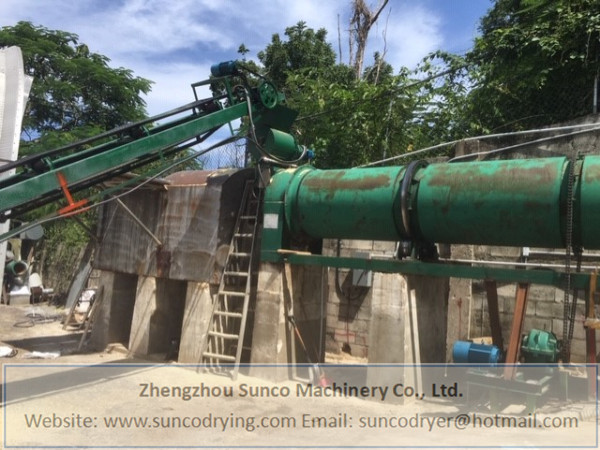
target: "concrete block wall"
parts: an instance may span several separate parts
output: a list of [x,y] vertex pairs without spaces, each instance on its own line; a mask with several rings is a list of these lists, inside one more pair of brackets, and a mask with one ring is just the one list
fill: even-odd
[[[328,276],[330,289],[329,301],[327,305],[327,350],[337,353],[344,352],[358,357],[366,358],[368,354],[368,340],[369,326],[371,319],[371,306],[372,294],[366,289],[355,289],[351,286],[352,270],[342,269],[338,270],[330,269]],[[341,293],[335,290],[336,276],[341,287]],[[381,274],[374,274],[376,278]]]
[[[369,332],[371,324],[373,289],[368,287],[353,286],[353,270],[328,268],[328,282],[329,290],[327,306],[326,329],[326,350],[331,353],[347,353],[358,358],[368,358]],[[391,242],[351,240],[342,240],[338,249],[338,240],[325,240],[323,246],[323,254],[327,256],[336,256],[339,251],[339,256],[348,257],[354,256],[358,253],[367,253],[373,256],[393,256],[395,251],[395,243]],[[372,286],[381,285],[381,278],[387,275],[379,273],[372,273]]]
[[[579,156],[600,153],[600,132],[567,135],[559,139],[520,146],[511,151],[501,153],[486,158],[515,159],[565,156],[572,157],[576,151]],[[560,289],[544,286],[531,286],[523,330],[526,334],[532,327],[554,332],[560,340],[563,334],[563,306],[564,292]],[[449,333],[452,329],[452,318],[457,315],[453,310],[459,300],[464,308],[465,300],[470,312],[468,337],[490,336],[489,317],[486,311],[486,295],[483,282],[473,281],[471,296],[463,288],[455,299],[451,289],[450,302],[450,315],[454,314],[449,321]],[[473,153],[482,152],[524,143],[533,140],[531,136],[524,135],[492,140],[463,142],[458,144],[455,150],[457,156]],[[503,335],[506,339],[509,333],[515,301],[515,285],[499,285],[499,306]],[[583,327],[584,313],[584,300],[581,298],[577,309],[571,351],[573,362],[585,362],[585,332]],[[474,259],[482,259],[518,261],[521,253],[521,248],[472,246]],[[552,126],[600,123],[600,114],[595,114]],[[451,355],[452,340],[465,338],[455,332],[448,335],[448,355]],[[557,130],[537,137],[555,136],[565,134],[564,130]],[[552,262],[563,263],[564,260],[550,260],[546,259],[542,262]],[[452,257],[465,257],[465,254],[456,256]]]
[[[529,292],[526,313],[523,328],[523,334],[527,334],[533,328],[552,332],[561,340],[563,336],[563,319],[564,290],[551,286],[531,285]],[[470,338],[490,336],[489,315],[487,308],[487,299],[483,281],[472,280],[472,299],[470,325]],[[505,343],[509,336],[513,318],[515,304],[516,284],[512,283],[504,284],[498,283],[498,299],[500,320]],[[571,358],[573,362],[584,362],[586,356],[585,331],[583,325],[585,314],[585,301],[583,293],[579,293],[571,350]],[[521,252],[520,248],[487,247],[476,247],[475,254],[478,259],[517,261]],[[553,260],[544,259],[544,263],[560,263],[560,260]]]

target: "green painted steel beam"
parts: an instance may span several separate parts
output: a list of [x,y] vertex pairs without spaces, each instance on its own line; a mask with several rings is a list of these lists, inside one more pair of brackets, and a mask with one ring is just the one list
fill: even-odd
[[247,114],[248,106],[245,101],[236,105],[199,117],[192,117],[189,121],[181,123],[158,133],[133,141],[106,151],[59,167],[4,187],[0,199],[0,212],[7,211],[43,196],[58,191],[60,187],[57,176],[58,172],[62,173],[70,187],[97,177],[101,177],[111,171],[156,154],[173,146],[187,141],[212,129],[223,125]]
[[[526,283],[555,286],[561,288],[565,286],[566,274],[550,270],[530,270],[475,266],[463,264],[453,264],[424,262],[413,260],[381,259],[375,258],[367,259],[344,257],[331,257],[320,255],[292,254],[282,255],[283,259],[292,264],[303,265],[312,265],[342,268],[368,270],[386,273],[397,273],[405,275],[414,275],[476,279],[492,279],[500,282],[521,283]],[[571,286],[575,289],[588,290],[591,273],[571,273]]]

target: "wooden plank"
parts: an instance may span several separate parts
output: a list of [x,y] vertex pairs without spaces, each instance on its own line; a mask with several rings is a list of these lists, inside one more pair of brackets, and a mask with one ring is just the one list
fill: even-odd
[[95,320],[99,310],[101,309],[101,305],[104,298],[104,286],[100,285],[96,293],[96,297],[94,302],[91,306],[86,316],[87,320],[85,323],[85,327],[80,340],[79,344],[77,348],[77,352],[80,352],[82,348],[86,338]]
[[495,280],[488,279],[484,281],[486,291],[490,326],[492,337],[492,343],[496,346],[503,352],[504,350],[504,346],[500,321],[498,303],[497,284]]
[[[521,341],[521,337],[527,304],[529,287],[529,283],[518,283],[516,291],[516,301],[514,314],[505,362],[507,365],[504,370],[504,378],[508,380],[513,378],[516,370],[514,366],[517,362]],[[508,365],[513,365],[512,367]]]
[[[597,349],[596,346],[596,329],[600,327],[587,325],[588,321],[600,322],[596,319],[595,306],[595,300],[597,284],[597,271],[593,272],[590,277],[590,280],[587,299],[587,311],[585,324],[586,328],[586,363],[594,365],[597,363],[596,356]],[[592,399],[597,398],[597,381],[596,379],[597,375],[594,367],[587,367],[588,389],[588,398]]]
[[[92,271],[92,267],[91,260],[88,260],[72,282],[68,293],[65,307],[69,308],[69,312],[64,321],[63,326],[63,330],[72,325],[72,320],[79,300],[86,287],[89,277]],[[79,328],[84,324],[82,323]]]

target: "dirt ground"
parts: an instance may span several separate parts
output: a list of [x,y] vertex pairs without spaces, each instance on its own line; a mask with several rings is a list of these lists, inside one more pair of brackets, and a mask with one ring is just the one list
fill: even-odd
[[77,351],[84,331],[73,326],[63,329],[62,321],[68,311],[61,307],[52,306],[45,303],[32,305],[16,305],[12,306],[0,305],[0,346],[8,346],[16,349],[16,354],[11,357],[0,358],[0,362],[23,363],[31,362],[40,363],[40,358],[28,358],[33,351],[48,354],[49,359],[43,361],[53,361],[52,354],[59,354],[57,361],[73,363],[97,363],[108,362],[119,359],[123,359],[123,354],[118,351],[104,352],[90,352],[84,344],[81,351]]
[[[369,446],[394,446],[404,448],[452,445],[456,449],[478,444],[540,446],[556,443],[568,446],[576,444],[576,438],[595,435],[598,426],[595,404],[587,402],[569,403],[567,411],[581,420],[581,428],[573,435],[573,429],[549,436],[538,430],[519,430],[517,435],[508,435],[505,429],[485,429],[485,442],[480,429],[467,435],[463,432],[405,427],[381,428],[381,422],[406,417],[426,425],[436,416],[453,417],[465,413],[464,406],[446,401],[382,403],[356,398],[283,398],[271,394],[286,386],[293,393],[298,384],[295,380],[277,383],[250,376],[244,369],[237,379],[175,364],[158,365],[129,357],[123,346],[113,346],[103,352],[77,351],[83,332],[72,328],[64,330],[61,321],[66,311],[46,304],[25,306],[0,306],[0,346],[9,346],[17,351],[13,357],[0,358],[0,364],[45,364],[11,371],[4,384],[9,387],[2,410],[5,442],[24,448],[47,446],[77,448],[105,448],[110,446],[124,448],[164,448],[175,447],[210,448],[263,447],[284,448],[335,446],[354,448]],[[239,395],[229,398],[211,396],[185,401],[175,396],[158,398],[142,398],[140,387],[145,385],[156,386],[158,390],[172,386],[206,386],[212,389],[232,389],[239,394],[243,386],[264,390],[267,394],[252,398]],[[204,422],[193,429],[166,427],[130,427],[108,430],[99,426],[106,417],[129,417],[133,415],[171,421],[185,417],[213,421],[211,427]],[[36,413],[71,418],[78,414],[91,418],[93,427],[79,430],[59,428],[23,429],[23,415]],[[249,417],[293,418],[297,425],[290,429],[248,428]],[[346,355],[330,355],[329,360],[340,366],[355,362]],[[241,425],[222,430],[222,423],[216,420],[242,420]],[[61,355],[51,359],[28,359],[32,352]],[[561,407],[552,411],[539,409],[540,417],[561,413]],[[375,427],[360,428],[362,420],[378,421]],[[326,422],[304,422],[306,417],[326,417]],[[521,405],[511,405],[504,413],[518,410],[523,417]],[[75,364],[94,365],[90,370]]]

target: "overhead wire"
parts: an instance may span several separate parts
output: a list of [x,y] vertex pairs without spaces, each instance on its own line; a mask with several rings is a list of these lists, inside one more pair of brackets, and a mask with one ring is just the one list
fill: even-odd
[[449,141],[424,148],[369,163],[356,166],[360,168],[374,166],[406,158],[456,144],[462,142],[468,142],[523,135],[547,133],[550,132],[582,128],[586,128],[577,132],[558,135],[527,142],[484,152],[480,152],[453,158],[447,162],[455,161],[469,157],[485,155],[507,151],[533,144],[549,141],[584,133],[600,130],[599,124],[594,123],[592,124],[584,124],[544,128],[501,133],[486,135],[482,135]]
[[578,131],[542,138],[513,145],[483,152],[472,153],[467,155],[463,155],[452,158],[447,162],[452,162],[465,159],[482,156],[486,156],[516,149],[534,144],[542,143],[561,139],[566,137],[570,137],[599,130],[600,130],[600,126],[595,123],[593,127]]

